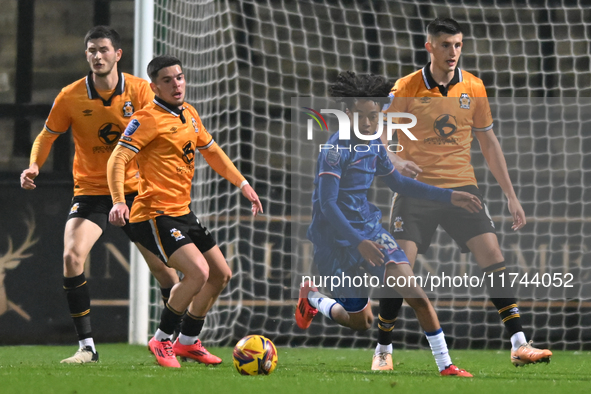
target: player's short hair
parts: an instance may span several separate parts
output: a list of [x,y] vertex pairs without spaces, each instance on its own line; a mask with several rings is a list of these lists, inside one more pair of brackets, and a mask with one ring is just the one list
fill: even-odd
[[352,109],[358,99],[363,99],[364,97],[371,98],[377,103],[382,104],[389,101],[389,94],[394,84],[382,76],[371,74],[365,74],[357,75],[351,71],[344,71],[339,74],[335,83],[329,85],[329,90],[330,96],[335,98],[336,101],[345,103],[348,109]]
[[90,40],[97,39],[105,38],[110,40],[115,50],[121,49],[121,39],[119,33],[115,29],[105,26],[100,25],[94,27],[88,31],[84,39],[85,47],[87,47]]
[[173,56],[167,55],[164,55],[153,58],[150,62],[147,67],[147,73],[153,83],[157,78],[159,71],[164,68],[176,65],[179,65],[182,70],[182,65],[181,61],[177,58]]
[[459,34],[463,34],[461,26],[454,19],[448,18],[437,18],[428,24],[426,30],[427,34],[434,37],[438,36],[442,34],[449,34],[454,35]]

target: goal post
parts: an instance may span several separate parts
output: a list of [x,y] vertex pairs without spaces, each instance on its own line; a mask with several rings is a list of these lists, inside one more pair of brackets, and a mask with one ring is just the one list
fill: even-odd
[[[527,227],[513,234],[505,197],[489,170],[475,140],[471,161],[498,233],[503,255],[515,272],[575,273],[583,285],[576,294],[564,293],[559,299],[528,294],[520,300],[526,334],[540,344],[550,345],[552,349],[591,349],[591,253],[591,137],[588,132],[591,89],[590,10],[575,2],[529,2],[472,0],[327,1],[223,0],[154,0],[153,5],[153,55],[170,54],[181,58],[187,81],[187,101],[196,107],[207,130],[251,183],[263,202],[265,214],[253,219],[239,191],[215,173],[197,155],[192,209],[212,232],[233,271],[233,278],[208,315],[201,338],[207,344],[229,345],[247,334],[263,334],[279,345],[368,346],[375,344],[376,329],[357,334],[318,315],[308,331],[298,330],[293,318],[292,259],[297,258],[309,268],[312,254],[311,243],[295,248],[291,237],[294,202],[291,198],[294,170],[291,158],[293,149],[291,99],[297,97],[327,98],[329,85],[340,71],[371,72],[395,80],[423,67],[428,60],[424,45],[426,23],[440,15],[455,18],[466,30],[460,67],[482,79],[491,98],[495,130],[507,159],[509,172],[529,221]],[[434,305],[452,347],[507,348],[509,342],[497,313],[485,295],[468,296],[464,299],[432,298]],[[416,273],[475,269],[474,257],[460,253],[448,235],[438,229],[428,253],[417,258]],[[417,348],[426,346],[412,309],[404,306],[394,332],[395,347]],[[368,198],[382,210],[386,228],[392,193],[377,181]],[[156,287],[151,288],[149,326],[154,329],[160,316]],[[295,174],[307,180],[314,174]]]
[[[130,247],[130,282],[129,289],[130,293],[128,339],[130,344],[148,345],[150,306],[149,308],[151,280],[153,281],[147,264],[138,249],[131,242]],[[154,0],[135,1],[134,50],[134,75],[148,80],[147,65],[153,57]]]

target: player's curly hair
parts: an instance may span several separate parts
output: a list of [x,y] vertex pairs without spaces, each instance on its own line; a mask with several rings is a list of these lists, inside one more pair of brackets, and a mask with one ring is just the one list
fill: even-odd
[[371,98],[380,104],[388,101],[388,96],[394,84],[382,76],[371,74],[363,74],[357,75],[351,71],[344,71],[339,74],[335,83],[329,85],[329,90],[330,96],[334,98],[338,102],[344,102],[348,108],[352,108],[356,101],[361,98]]

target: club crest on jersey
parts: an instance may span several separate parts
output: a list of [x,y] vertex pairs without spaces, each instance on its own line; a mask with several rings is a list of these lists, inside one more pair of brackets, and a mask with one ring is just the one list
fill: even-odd
[[462,93],[459,98],[460,108],[465,109],[470,109],[470,103],[471,101],[467,93]]
[[399,216],[395,218],[392,228],[392,232],[399,232],[403,231],[403,227],[402,227],[404,222],[403,222],[401,217]]
[[197,125],[196,119],[193,117],[191,118],[193,127],[194,127],[195,133],[198,133],[199,131],[199,129]]
[[339,163],[341,154],[336,150],[329,150],[326,154],[325,159],[326,163],[331,166],[335,166]]
[[123,110],[123,116],[126,117],[130,117],[132,116],[134,112],[134,108],[132,103],[131,101],[127,101],[124,103]]
[[181,231],[175,228],[174,228],[170,230],[171,236],[175,238],[176,241],[178,241],[185,238],[185,237],[186,236],[182,235]]
[[69,213],[70,215],[78,212],[79,207],[79,203],[74,203],[76,204],[73,204]]
[[133,119],[128,125],[125,130],[124,133],[125,136],[130,136],[137,130],[140,125],[140,123],[137,119]]

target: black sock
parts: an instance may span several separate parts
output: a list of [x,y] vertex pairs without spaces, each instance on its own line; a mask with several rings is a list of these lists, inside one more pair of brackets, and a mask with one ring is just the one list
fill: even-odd
[[402,305],[403,300],[400,296],[399,298],[381,298],[379,301],[378,328],[378,343],[382,345],[390,345],[392,342],[392,333],[397,317]]
[[168,301],[171,293],[172,287],[168,288],[160,288],[162,300],[165,306]]
[[90,318],[90,298],[88,285],[84,273],[80,274],[82,275],[70,278],[64,277],[64,283],[63,287],[65,291],[70,313],[74,323],[79,340],[81,340],[92,337]]
[[[509,334],[512,335],[523,330],[519,310],[514,292],[510,285],[511,279],[503,261],[485,268],[485,278],[488,288],[490,299],[497,309],[504,325]],[[492,273],[492,279],[490,276]]]
[[182,318],[183,313],[179,312],[175,310],[167,303],[163,309],[161,316],[161,320],[159,325],[159,329],[164,333],[172,335],[174,332],[175,328],[180,322]]
[[202,329],[204,324],[205,316],[197,316],[193,315],[187,311],[183,319],[181,327],[181,333],[186,336],[195,337],[199,335]]

